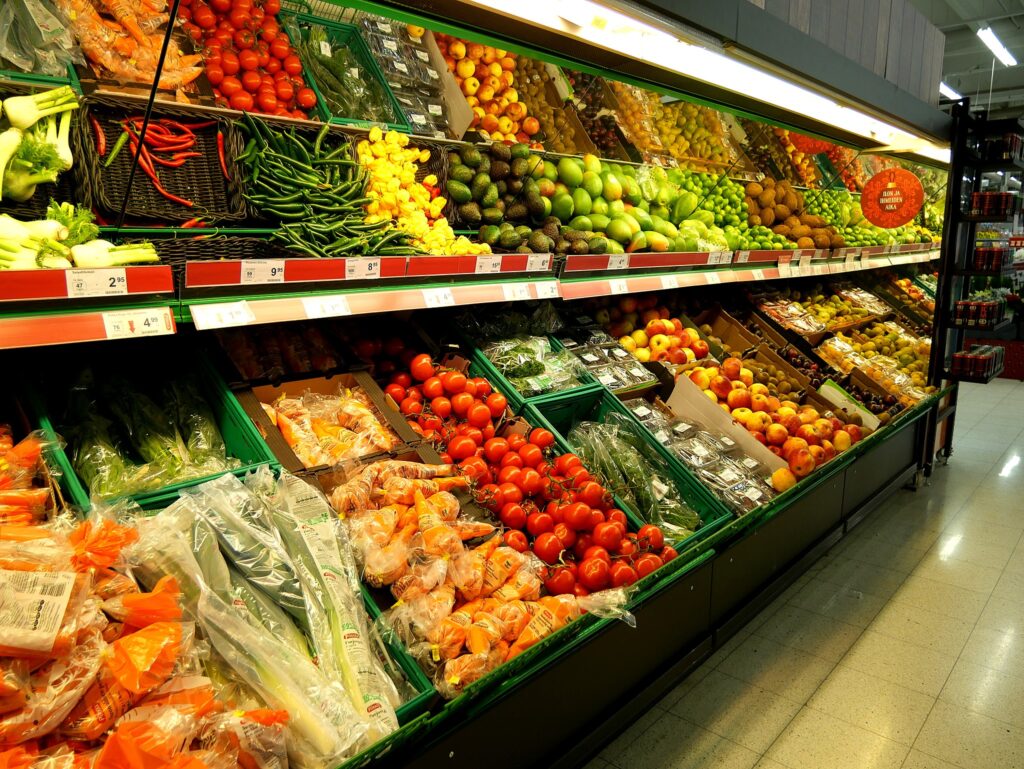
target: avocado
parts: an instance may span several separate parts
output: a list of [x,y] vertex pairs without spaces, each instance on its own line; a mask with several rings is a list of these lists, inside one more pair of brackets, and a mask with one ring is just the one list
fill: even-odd
[[476,171],[489,174],[491,162],[489,156],[485,155],[481,155],[481,159],[479,164]]
[[474,177],[470,185],[470,189],[473,200],[480,201],[491,182],[490,178],[487,174],[477,173]]
[[589,247],[588,242],[584,239],[571,241],[570,251],[574,254],[585,254],[589,253]]
[[500,233],[508,231],[512,231],[515,229],[513,225],[507,221],[503,221],[498,227]]
[[450,198],[457,204],[462,204],[470,202],[472,198],[472,194],[470,188],[466,184],[451,178],[447,183],[447,191]]
[[524,188],[524,183],[521,179],[510,177],[505,182],[507,191],[512,194],[519,194]]
[[588,238],[588,233],[579,230],[567,229],[563,229],[562,234],[563,238],[572,242],[580,240],[586,241]]
[[469,202],[459,206],[457,209],[462,220],[469,226],[476,226],[481,222],[482,216],[480,206],[474,202]]
[[530,152],[529,146],[523,143],[516,143],[509,148],[509,152],[512,158],[517,159],[525,159],[529,157],[531,153]]
[[549,218],[542,226],[541,230],[546,235],[553,240],[558,240],[560,236],[560,229],[558,221]]
[[609,243],[607,239],[599,235],[591,238],[588,242],[589,253],[603,254],[608,252],[608,247]]
[[504,179],[508,176],[511,170],[510,164],[502,160],[495,159],[491,161],[490,170],[490,175],[492,179],[496,181]]
[[500,235],[500,231],[498,227],[494,225],[484,225],[480,227],[479,236],[479,241],[491,246],[495,245],[498,241]]
[[527,238],[527,244],[533,253],[547,253],[553,246],[553,242],[551,238],[541,230],[536,230]]
[[517,233],[524,239],[528,238],[532,232],[532,228],[526,225],[519,225],[514,228]]
[[507,218],[516,221],[524,220],[528,217],[529,213],[527,206],[521,201],[516,201],[507,208],[506,214]]
[[507,163],[511,160],[512,156],[511,148],[503,143],[496,142],[491,144],[490,153],[493,160],[499,160]]
[[467,185],[470,184],[475,175],[474,169],[460,163],[459,165],[451,167],[449,171],[449,179],[457,181]]
[[483,195],[480,200],[481,205],[485,208],[493,207],[498,202],[499,194],[497,185],[490,183],[486,187]]
[[496,187],[500,196],[504,197],[508,192],[507,183],[503,180],[496,182]]
[[502,221],[503,215],[502,211],[496,207],[484,208],[481,215],[484,222],[491,224],[496,224]]
[[543,215],[544,211],[543,201],[540,195],[534,191],[535,192],[528,192],[525,197],[525,204],[530,214],[535,217],[539,217]]
[[507,249],[514,249],[519,247],[522,242],[522,237],[513,230],[501,233],[498,243],[500,247]]
[[527,176],[529,171],[529,165],[527,159],[520,157],[514,157],[510,165],[510,172],[513,177],[520,178]]
[[571,246],[570,240],[561,239],[556,242],[555,251],[557,253],[564,254],[568,252]]
[[478,149],[470,144],[466,146],[462,147],[459,153],[462,163],[473,168],[479,167],[481,160],[481,155]]

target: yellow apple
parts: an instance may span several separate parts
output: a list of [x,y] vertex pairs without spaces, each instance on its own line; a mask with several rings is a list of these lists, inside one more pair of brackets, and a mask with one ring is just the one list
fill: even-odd
[[637,348],[636,343],[630,335],[624,335],[618,340],[620,345],[625,349],[630,352],[634,352]]
[[632,352],[638,361],[645,362],[649,362],[651,353],[649,348],[645,347],[639,347]]

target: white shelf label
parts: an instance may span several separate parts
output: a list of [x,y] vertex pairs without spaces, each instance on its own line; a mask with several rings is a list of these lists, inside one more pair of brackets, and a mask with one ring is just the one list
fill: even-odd
[[110,269],[73,269],[65,271],[68,298],[94,297],[128,295],[126,273],[125,268],[112,268]]
[[304,297],[302,301],[307,319],[311,319],[344,316],[351,315],[351,310],[346,296],[342,294],[333,295]]
[[706,284],[711,285],[720,284],[722,281],[721,276],[716,272],[710,272],[705,274],[705,280]]
[[170,308],[166,307],[104,312],[102,315],[107,339],[119,339],[172,334],[174,328]]
[[629,265],[629,254],[615,254],[609,256],[608,269],[611,270],[620,270],[627,269]]
[[255,316],[247,302],[243,300],[234,302],[224,303],[190,305],[189,309],[197,329],[205,330],[246,325],[255,321]]
[[346,279],[376,279],[381,277],[381,261],[380,257],[366,257],[364,258],[350,258],[346,259]]
[[729,264],[732,260],[732,252],[726,251],[721,251],[709,253],[708,264]]
[[757,281],[761,281],[765,279],[765,275],[763,270],[759,269],[755,269],[751,271],[753,280]]
[[792,268],[788,262],[784,264],[780,261],[778,268],[779,276],[785,278],[792,277],[794,273]]
[[528,256],[527,267],[527,271],[544,271],[550,268],[551,254],[536,254]]
[[252,259],[243,261],[241,271],[241,284],[259,284],[284,283],[285,259]]
[[750,251],[738,251],[736,259],[737,263],[745,263],[749,261]]
[[847,269],[853,268],[858,258],[858,252],[853,252],[849,253],[845,256],[844,263]]
[[538,299],[554,299],[560,297],[560,290],[558,281],[551,280],[539,282],[535,284]]
[[503,285],[503,293],[506,301],[518,301],[529,300],[532,298],[529,284],[516,282]]
[[502,257],[500,254],[489,254],[485,255],[479,255],[476,257],[475,274],[486,274],[497,273],[501,271]]
[[620,294],[628,293],[629,290],[627,281],[622,279],[617,279],[613,280],[609,280],[609,284],[610,292],[617,295]]
[[678,277],[675,275],[665,275],[661,277],[661,284],[663,289],[674,289],[679,287]]
[[422,293],[425,303],[428,308],[436,308],[454,306],[455,300],[451,288],[435,288],[433,289],[423,289]]
[[332,56],[332,51],[331,46],[329,42],[325,40],[322,40],[319,45],[321,53],[325,56],[330,57]]

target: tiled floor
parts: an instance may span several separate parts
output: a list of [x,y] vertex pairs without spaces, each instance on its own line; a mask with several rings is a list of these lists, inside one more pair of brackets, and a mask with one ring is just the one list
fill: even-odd
[[953,458],[935,473],[929,486],[917,492],[900,491],[694,673],[591,762],[586,769],[930,769],[1024,769],[1024,383],[998,380],[987,386],[965,385],[961,392]]

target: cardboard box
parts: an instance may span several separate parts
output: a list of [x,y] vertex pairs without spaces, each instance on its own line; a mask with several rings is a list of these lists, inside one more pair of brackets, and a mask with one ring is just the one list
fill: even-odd
[[718,338],[735,353],[742,354],[758,346],[762,342],[756,335],[744,328],[742,324],[720,307],[702,313],[692,318],[684,316],[681,319],[685,325],[692,327],[698,330],[703,338],[708,341],[713,355],[721,361],[727,356],[721,346],[710,342],[699,327],[703,325],[709,325],[712,330],[712,335]]
[[[762,343],[753,354],[745,357],[754,359],[761,363],[769,363],[774,365],[778,369],[785,372],[786,376],[794,379],[800,384],[799,391],[806,391],[810,386],[810,378],[795,368],[785,360],[766,344]],[[797,393],[792,393],[789,395],[794,395]]]
[[860,415],[862,425],[876,430],[880,423],[879,418],[866,409],[852,396],[832,379],[828,379],[818,391],[817,396],[831,406],[849,415],[855,413]]
[[441,75],[442,87],[442,93],[447,109],[448,125],[454,139],[461,139],[469,128],[473,118],[472,110],[455,80],[454,75],[449,71],[435,39],[433,32],[428,30],[423,37],[423,41],[429,55],[431,66]]
[[755,312],[751,312],[746,324],[752,327],[756,327],[765,341],[777,351],[785,349],[789,344],[785,337],[775,329],[767,319]]

